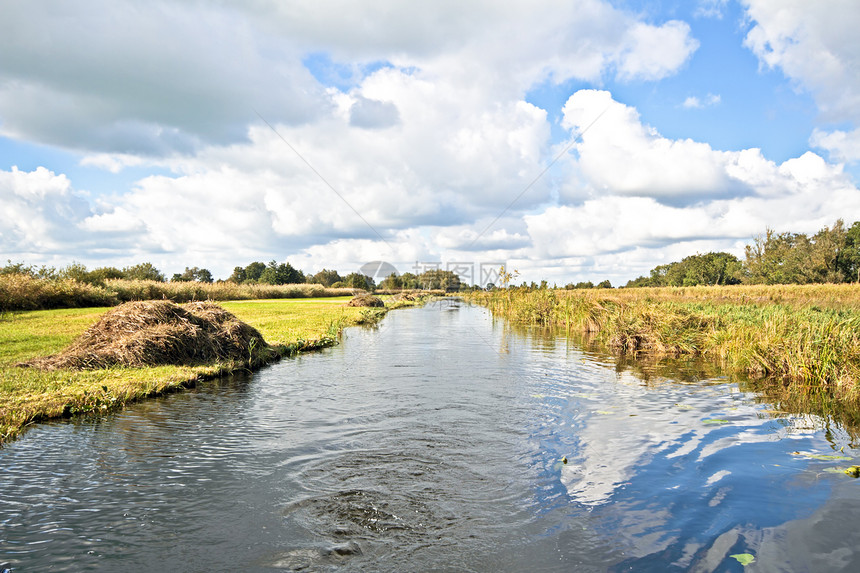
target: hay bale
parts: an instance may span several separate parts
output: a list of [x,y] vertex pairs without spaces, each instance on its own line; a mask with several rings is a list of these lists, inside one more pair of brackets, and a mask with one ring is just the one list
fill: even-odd
[[65,368],[82,370],[120,366],[138,367],[162,365],[186,365],[233,361],[243,361],[254,367],[263,363],[275,353],[257,330],[213,302],[196,302],[179,305],[166,300],[129,302],[109,310],[102,318],[79,337],[64,351],[53,356],[36,359],[20,365],[50,370]]
[[357,294],[346,304],[350,307],[384,307],[384,302],[378,297],[368,294]]

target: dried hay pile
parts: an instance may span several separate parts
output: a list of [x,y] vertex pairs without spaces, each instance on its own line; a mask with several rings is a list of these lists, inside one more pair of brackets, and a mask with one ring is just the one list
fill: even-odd
[[384,307],[384,302],[378,297],[368,294],[357,294],[346,304],[350,307]]
[[417,301],[421,299],[422,295],[418,293],[408,292],[403,292],[393,296],[394,300],[401,301]]
[[275,353],[257,330],[212,302],[194,302],[180,305],[167,301],[141,301],[126,303],[112,309],[61,353],[48,357],[36,359],[20,365],[50,370],[65,368],[72,369],[98,369],[117,365],[136,367],[163,365],[188,365],[241,360],[251,366],[258,366],[268,361]]

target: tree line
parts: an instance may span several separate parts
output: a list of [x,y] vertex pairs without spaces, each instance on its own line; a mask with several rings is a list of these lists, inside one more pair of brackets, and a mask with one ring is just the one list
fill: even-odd
[[7,265],[0,267],[0,275],[8,275],[21,274],[47,280],[56,280],[71,279],[83,283],[103,286],[105,280],[115,279],[138,280],[149,280],[159,282],[165,282],[166,278],[155,266],[148,262],[125,267],[121,269],[114,267],[101,267],[89,271],[86,266],[78,262],[74,262],[60,269],[44,265],[40,267],[7,261]]
[[[628,282],[625,287],[648,287],[749,284],[795,284],[860,282],[860,221],[855,222],[848,228],[841,219],[810,236],[802,233],[778,233],[771,229],[753,239],[753,243],[745,247],[744,260],[725,252],[713,252],[688,256],[680,261],[657,266],[646,276],[641,276]],[[357,271],[343,276],[335,270],[324,269],[314,274],[306,274],[286,262],[282,263],[272,260],[268,264],[256,261],[246,266],[236,266],[227,281],[239,284],[257,284],[276,285],[310,283],[330,288],[357,288],[372,290],[378,288],[373,279]],[[81,263],[74,262],[61,269],[45,266],[37,267],[9,261],[7,265],[0,268],[0,274],[24,274],[48,280],[69,279],[98,286],[111,279],[167,281],[165,275],[149,262],[120,268],[102,267],[91,270]],[[435,289],[457,291],[468,288],[452,270],[431,269],[417,275],[412,273],[392,274],[381,281],[378,287],[387,290],[414,289]],[[172,275],[170,282],[215,282],[209,269],[194,266]],[[565,289],[613,288],[611,282],[605,280],[595,285],[591,281],[566,284]],[[531,288],[547,288],[545,280],[539,285],[532,283]]]
[[840,218],[832,227],[825,227],[811,236],[801,233],[782,232],[778,233],[771,229],[753,239],[753,243],[745,247],[744,261],[726,252],[714,252],[689,256],[680,261],[658,266],[651,270],[649,276],[642,276],[628,282],[626,287],[646,287],[747,284],[799,284],[860,282],[860,221],[855,222],[848,228]]

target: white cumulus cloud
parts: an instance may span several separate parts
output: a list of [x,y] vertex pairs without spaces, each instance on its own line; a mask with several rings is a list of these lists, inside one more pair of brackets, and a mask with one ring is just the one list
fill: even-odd
[[801,89],[807,90],[815,99],[824,121],[832,123],[849,123],[856,128],[852,130],[838,130],[816,129],[811,138],[811,144],[831,152],[833,158],[840,161],[857,161],[860,157],[860,128],[856,127],[860,124],[860,34],[856,33],[860,25],[860,10],[855,0],[833,0],[826,2],[808,2],[801,0],[745,0],[748,17],[753,24],[744,42],[765,65],[782,70]]

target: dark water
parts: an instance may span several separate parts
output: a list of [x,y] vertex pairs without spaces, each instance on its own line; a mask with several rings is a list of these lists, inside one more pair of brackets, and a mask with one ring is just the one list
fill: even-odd
[[[278,364],[249,377],[223,380],[191,392],[150,401],[100,419],[38,426],[0,451],[0,563],[14,571],[535,571],[860,571],[860,482],[839,471],[860,461],[845,431],[813,415],[776,417],[726,379],[644,381],[633,374],[616,371],[609,360],[582,352],[561,339],[513,331],[481,309],[449,303],[391,313],[376,330],[349,329],[341,346]],[[744,568],[733,556],[747,553],[756,559]]]

